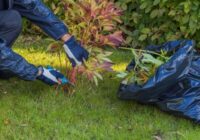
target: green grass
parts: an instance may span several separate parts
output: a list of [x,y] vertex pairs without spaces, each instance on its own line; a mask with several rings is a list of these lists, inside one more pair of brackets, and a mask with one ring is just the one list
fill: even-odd
[[[127,102],[117,99],[116,95],[120,81],[109,77],[108,73],[105,79],[98,87],[93,86],[86,80],[80,79],[78,86],[76,88],[76,93],[72,96],[68,96],[61,92],[57,97],[55,94],[55,89],[45,85],[39,81],[31,82],[26,82],[18,79],[0,80],[0,140],[13,140],[17,139],[36,140],[61,140],[65,139],[74,140],[147,140],[156,139],[152,136],[160,136],[164,140],[200,140],[200,127],[190,121],[164,113],[155,107],[151,106],[137,104],[136,102],[132,101]],[[58,58],[50,55],[45,52],[45,48],[49,41],[41,41],[28,45],[24,45],[19,41],[15,45],[14,50],[24,56],[31,62],[37,65],[44,65],[51,64],[57,67],[59,67]],[[115,51],[114,55],[112,57],[116,63],[127,62],[131,59],[131,55],[124,52]]]

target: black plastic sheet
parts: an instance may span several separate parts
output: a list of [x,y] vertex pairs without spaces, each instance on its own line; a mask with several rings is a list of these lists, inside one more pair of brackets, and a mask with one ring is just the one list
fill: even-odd
[[[125,100],[134,100],[146,104],[153,104],[158,106],[162,110],[170,113],[176,115],[188,118],[193,120],[198,123],[200,123],[200,54],[194,49],[195,45],[195,42],[191,40],[181,40],[179,41],[174,41],[168,42],[160,46],[148,46],[147,49],[153,51],[158,52],[164,50],[168,52],[172,52],[172,56],[171,56],[169,61],[162,65],[156,70],[155,75],[150,78],[145,84],[141,85],[134,83],[128,85],[124,84],[121,84],[118,93],[118,98]],[[126,69],[129,70],[133,68],[135,64],[133,60]]]

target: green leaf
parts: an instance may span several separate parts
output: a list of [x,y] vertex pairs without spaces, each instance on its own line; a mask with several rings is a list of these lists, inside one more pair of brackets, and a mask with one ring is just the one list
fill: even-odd
[[121,6],[123,10],[127,10],[127,5],[126,4],[122,4],[122,6]]
[[133,38],[129,36],[126,38],[126,44],[130,44],[132,42]]
[[154,0],[153,4],[154,6],[159,4],[160,2],[160,0]]
[[182,24],[187,24],[189,22],[190,18],[190,16],[188,15],[184,15],[181,19]]
[[190,12],[191,6],[190,2],[188,1],[189,2],[184,2],[184,11],[186,14]]
[[107,62],[113,63],[112,62],[112,60],[108,58],[100,58],[103,60]]
[[171,10],[168,14],[170,16],[175,16],[176,15],[176,11],[175,10]]
[[97,76],[100,80],[104,80],[103,79],[102,75],[97,72],[94,72],[95,76]]
[[159,15],[159,11],[160,10],[156,9],[152,11],[150,15],[151,18],[154,18],[158,16]]
[[155,58],[151,55],[146,53],[144,53],[143,56],[142,62],[145,63],[149,63],[157,65],[155,66],[159,66],[164,63],[162,61]]
[[95,83],[96,86],[98,86],[98,80],[96,76],[94,76],[93,79]]
[[140,36],[139,39],[140,41],[144,41],[147,37],[147,36],[148,35],[144,34]]
[[159,38],[161,36],[158,34],[154,34],[151,38],[152,42],[153,41]]
[[144,9],[148,6],[148,2],[143,2],[140,7],[140,9]]
[[128,74],[125,72],[121,72],[116,75],[118,78],[125,78]]
[[148,28],[144,28],[140,31],[144,34],[149,34],[151,30]]

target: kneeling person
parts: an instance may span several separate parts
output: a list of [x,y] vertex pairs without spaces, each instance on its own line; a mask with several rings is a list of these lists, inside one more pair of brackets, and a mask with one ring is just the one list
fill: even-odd
[[83,61],[88,59],[89,53],[77,42],[75,38],[68,33],[68,30],[64,23],[59,20],[53,13],[50,9],[45,6],[40,0],[0,0],[0,60],[0,78],[8,78],[12,76],[17,76],[24,80],[32,81],[38,79],[50,85],[63,84],[68,82],[64,75],[58,71],[50,67],[45,68],[41,66],[37,67],[32,64],[28,63],[23,57],[16,53],[12,51],[11,47],[14,42],[19,35],[21,31],[22,27],[22,21],[21,17],[25,17],[38,26],[46,33],[51,37],[57,40],[62,40],[64,44],[63,46],[67,56],[69,59],[73,67],[77,65],[82,65]]

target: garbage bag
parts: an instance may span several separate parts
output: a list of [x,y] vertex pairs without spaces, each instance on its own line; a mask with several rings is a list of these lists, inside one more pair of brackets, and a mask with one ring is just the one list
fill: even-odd
[[[173,52],[169,60],[158,68],[157,69],[154,76],[151,77],[147,82],[142,85],[139,85],[135,83],[125,84],[121,83],[118,92],[118,97],[123,100],[134,100],[140,102],[140,103],[157,105],[161,110],[168,112],[172,114],[180,116],[193,120],[198,123],[200,123],[200,55],[195,48],[195,42],[191,40],[179,40],[177,41],[171,41],[159,46],[148,46],[147,49],[153,51],[158,52],[162,50],[169,52]],[[134,59],[127,68],[127,70],[134,68]]]

